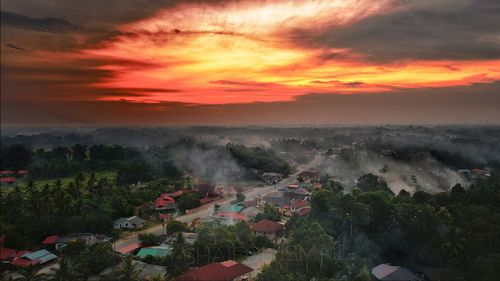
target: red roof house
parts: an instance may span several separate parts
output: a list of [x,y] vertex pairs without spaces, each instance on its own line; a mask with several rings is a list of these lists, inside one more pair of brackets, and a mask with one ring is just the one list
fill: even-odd
[[166,221],[170,219],[170,215],[168,214],[159,214],[159,218],[162,220]]
[[18,258],[14,260],[9,264],[20,267],[26,267],[35,265],[39,263],[39,260],[32,260],[20,258]]
[[45,239],[42,243],[44,245],[52,245],[56,243],[59,238],[59,236],[57,235],[53,235],[51,236],[50,236],[46,238]]
[[298,210],[304,207],[308,206],[308,202],[303,200],[296,200],[291,203],[291,210],[293,211]]
[[302,217],[307,215],[310,214],[311,211],[311,207],[305,207],[303,208],[298,211],[297,210],[297,215]]
[[272,234],[276,233],[282,230],[284,226],[277,222],[270,220],[265,219],[260,221],[252,226],[252,231],[256,232]]
[[176,198],[182,195],[184,192],[183,190],[179,190],[174,192],[168,193],[166,194],[171,197]]
[[176,203],[174,199],[166,194],[161,194],[161,196],[156,199],[155,202],[155,210],[175,210],[176,208]]
[[142,247],[141,243],[133,243],[131,244],[116,250],[118,252],[125,255],[133,252],[141,248]]
[[2,177],[4,178],[0,178],[0,183],[14,183],[16,180],[16,178],[12,177]]
[[247,217],[236,212],[225,211],[221,211],[216,214],[217,217],[228,218],[236,220],[245,221],[247,220]]
[[247,266],[237,262],[230,260],[224,262],[218,263],[214,263],[203,266],[189,271],[183,274],[176,279],[176,281],[231,281],[235,279],[243,276],[253,271],[253,269]]
[[14,258],[16,254],[17,250],[9,248],[0,248],[0,260],[3,261],[7,260],[11,258]]

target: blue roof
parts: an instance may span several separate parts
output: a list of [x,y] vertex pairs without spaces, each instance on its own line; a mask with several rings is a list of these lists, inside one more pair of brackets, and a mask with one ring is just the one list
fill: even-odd
[[144,257],[148,255],[149,255],[157,257],[164,257],[170,254],[171,250],[169,247],[161,247],[160,246],[156,247],[142,248],[137,254],[138,257]]
[[25,258],[32,260],[39,260],[41,264],[57,258],[57,256],[44,249],[33,252],[24,254],[22,257]]

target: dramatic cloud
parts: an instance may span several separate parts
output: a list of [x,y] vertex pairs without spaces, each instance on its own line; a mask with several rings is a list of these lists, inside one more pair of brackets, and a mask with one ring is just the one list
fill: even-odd
[[[20,108],[24,102],[29,109],[35,104],[52,110],[55,104],[69,103],[73,111],[62,110],[57,117],[72,114],[71,120],[88,120],[83,122],[105,122],[97,116],[74,116],[100,108],[114,114],[108,117],[111,123],[123,120],[123,116],[133,114],[135,121],[158,120],[169,122],[199,119],[184,114],[202,114],[210,122],[226,122],[235,114],[243,120],[253,120],[232,109],[274,109],[277,113],[268,113],[267,117],[282,121],[282,111],[307,112],[318,120],[335,120],[319,109],[348,101],[358,101],[346,104],[351,110],[379,100],[371,96],[380,96],[384,103],[416,91],[431,104],[434,95],[449,98],[452,105],[454,97],[435,90],[477,89],[476,85],[496,85],[482,88],[491,93],[470,92],[483,97],[476,102],[490,103],[499,101],[485,98],[486,94],[497,94],[500,77],[500,3],[492,0],[414,0],[334,0],[156,1],[144,0],[74,1],[52,0],[7,0],[2,3],[2,106],[9,114],[1,116],[10,121],[22,117],[10,108]],[[309,115],[295,114],[292,122],[312,121]],[[418,106],[409,101],[404,111],[412,112]],[[346,118],[357,119],[337,107],[337,111],[347,114]],[[421,116],[426,122],[431,113]],[[486,113],[484,119],[496,120]]]
[[5,11],[1,11],[1,24],[6,26],[10,26],[19,28],[35,30],[36,31],[56,33],[63,32],[73,32],[77,30],[81,29],[81,27],[62,19],[54,18],[50,17],[42,18],[33,18]]
[[392,12],[372,16],[352,25],[339,29],[334,27],[328,28],[315,36],[298,32],[296,35],[298,40],[306,40],[306,44],[335,47],[348,48],[356,52],[364,54],[374,60],[425,59],[451,59],[455,60],[480,59],[500,59],[500,2],[495,0],[459,0],[431,1],[425,0],[423,1],[407,1]]

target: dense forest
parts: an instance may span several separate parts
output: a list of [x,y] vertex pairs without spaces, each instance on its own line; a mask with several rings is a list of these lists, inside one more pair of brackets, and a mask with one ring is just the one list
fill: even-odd
[[488,281],[497,279],[499,275],[500,251],[500,176],[496,174],[491,177],[478,180],[466,189],[459,185],[454,186],[450,192],[431,194],[419,190],[412,195],[403,190],[397,196],[388,190],[383,180],[373,180],[374,175],[366,177],[358,188],[350,194],[344,193],[341,185],[335,183],[313,194],[311,202],[312,212],[307,219],[294,218],[289,229],[287,243],[281,245],[275,260],[259,276],[258,280],[341,280],[364,281],[373,280],[368,270],[381,263],[389,263],[406,267],[416,272],[422,272],[428,269],[442,269],[441,280],[447,281],[468,280]]
[[[29,169],[28,177],[34,180],[75,176],[80,173],[89,172],[116,171],[119,184],[130,184],[148,181],[155,178],[170,178],[175,179],[181,177],[184,170],[194,170],[200,176],[211,175],[221,170],[233,169],[231,176],[234,179],[241,168],[269,172],[278,172],[286,175],[290,173],[291,167],[272,150],[261,147],[249,147],[229,144],[225,146],[192,138],[184,138],[164,146],[153,146],[144,148],[97,144],[90,146],[78,144],[71,146],[58,146],[48,149],[38,148],[34,149],[24,144],[1,144],[1,170],[12,170]],[[253,175],[252,173],[239,173],[246,176]]]

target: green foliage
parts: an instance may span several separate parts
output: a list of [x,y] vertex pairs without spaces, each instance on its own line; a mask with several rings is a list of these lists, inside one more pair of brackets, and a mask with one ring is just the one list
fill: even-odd
[[274,243],[266,236],[258,236],[254,238],[255,247],[256,247],[260,249],[265,248],[272,248],[274,247]]
[[119,217],[132,215],[132,208],[137,202],[131,191],[117,186],[105,178],[98,178],[91,174],[88,178],[78,175],[66,185],[59,181],[41,186],[31,183],[24,187],[17,186],[11,191],[1,196],[0,201],[2,212],[0,218],[2,226],[0,233],[6,235],[6,245],[16,248],[29,248],[37,244],[49,235],[80,232],[111,233],[113,220]]
[[288,163],[277,156],[273,150],[261,147],[257,147],[249,148],[243,145],[233,144],[228,144],[227,147],[230,152],[235,159],[243,166],[247,168],[259,170],[266,172],[276,172],[281,174],[286,175],[290,174],[292,170]]
[[367,174],[360,177],[357,182],[357,187],[363,192],[384,191],[389,192],[387,193],[392,193],[392,192],[387,185],[387,183],[381,178],[375,175],[371,174]]
[[135,184],[140,182],[144,182],[152,179],[153,176],[151,168],[147,162],[143,161],[144,162],[140,162],[128,163],[123,165],[118,169],[117,178],[117,182],[121,184]]
[[108,268],[117,264],[120,260],[116,253],[114,253],[111,243],[97,243],[87,248],[78,255],[73,257],[69,257],[69,260],[74,267],[78,274],[86,277],[98,274],[104,270]]
[[122,262],[113,272],[108,278],[108,280],[119,281],[139,281],[140,279],[139,277],[140,271],[135,267],[132,255],[126,255]]
[[194,249],[197,254],[197,258],[194,262],[197,264],[205,264],[213,262],[219,262],[231,259],[237,259],[237,257],[245,255],[247,251],[253,248],[253,244],[252,234],[250,228],[246,222],[241,222],[233,226],[220,226],[212,227],[207,225],[203,225],[197,229],[198,237],[194,244]]
[[182,222],[174,220],[173,220],[169,222],[166,227],[166,232],[168,235],[173,234],[180,232],[188,232],[189,230],[189,229],[188,225]]
[[200,200],[202,197],[201,195],[195,192],[190,192],[182,195],[177,199],[177,206],[180,210],[184,211],[195,208],[201,206]]
[[1,170],[12,170],[16,171],[20,169],[26,169],[31,161],[33,155],[32,151],[28,149],[25,145],[19,144],[16,144],[7,146],[1,145],[1,156],[0,160],[1,166]]
[[175,241],[174,241],[171,255],[168,257],[169,265],[169,276],[177,276],[186,271],[193,262],[193,251],[192,247],[186,244],[183,235],[180,233],[178,233]]
[[245,200],[245,195],[240,192],[239,191],[236,195],[236,200],[232,202],[234,204],[242,202]]
[[271,205],[266,205],[264,209],[264,212],[262,213],[257,214],[254,219],[256,223],[257,222],[258,222],[265,219],[271,220],[279,222],[281,218],[279,211],[280,210],[276,207]]
[[[275,260],[258,276],[258,280],[310,280],[314,277],[318,280],[326,279],[341,280],[370,280],[369,268],[382,262],[406,266],[411,269],[415,266],[429,266],[443,269],[442,280],[493,280],[500,274],[499,270],[500,234],[500,176],[495,174],[490,177],[479,179],[466,190],[456,185],[450,193],[429,194],[424,192],[416,192],[412,197],[408,192],[402,191],[396,196],[386,191],[383,183],[371,176],[365,176],[360,185],[361,192],[356,190],[351,194],[343,194],[327,188],[314,192],[311,200],[312,212],[307,220],[298,219],[293,221],[288,228],[291,234],[285,245],[281,246]],[[343,259],[330,261],[329,270],[315,268],[314,260],[308,259],[309,264],[297,258],[298,253],[292,249],[298,246],[307,251],[317,245],[328,250],[327,239],[334,240],[339,247],[337,252]]]
[[157,236],[152,233],[140,233],[138,237],[139,240],[143,246],[156,246],[158,245]]

